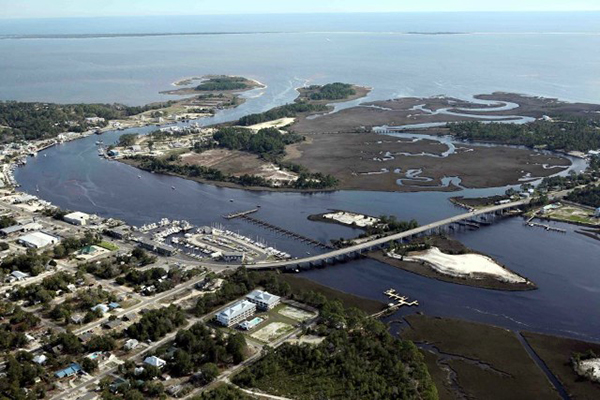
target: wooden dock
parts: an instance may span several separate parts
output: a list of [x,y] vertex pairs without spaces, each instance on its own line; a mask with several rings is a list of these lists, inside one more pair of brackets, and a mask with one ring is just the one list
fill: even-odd
[[239,215],[239,217],[247,221],[263,227],[283,235],[291,237],[300,241],[305,242],[314,246],[326,249],[333,249],[333,246],[299,234],[288,230],[265,221],[250,216],[247,213],[243,215]]
[[394,301],[390,303],[387,308],[379,312],[372,315],[372,317],[377,318],[387,315],[392,313],[398,309],[404,306],[412,307],[413,306],[419,306],[419,302],[417,300],[409,301],[407,296],[402,296],[394,289],[391,288],[383,292],[384,294]]
[[564,229],[559,228],[539,223],[533,222],[528,222],[527,225],[531,227],[539,227],[544,229],[547,231],[551,231],[561,233],[566,233],[568,232]]
[[223,218],[228,219],[232,219],[246,216],[253,213],[257,212],[260,209],[256,208],[254,209],[248,210],[235,213],[234,213],[223,215]]

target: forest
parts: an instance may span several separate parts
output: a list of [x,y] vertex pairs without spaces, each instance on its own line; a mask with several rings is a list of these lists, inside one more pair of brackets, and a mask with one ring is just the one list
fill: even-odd
[[584,188],[580,188],[576,189],[567,196],[566,199],[573,202],[585,205],[596,208],[600,207],[600,186],[591,185]]
[[236,90],[240,90],[249,88],[249,85],[245,83],[246,79],[239,77],[220,76],[218,77],[212,77],[196,86],[194,90],[201,91],[219,91]]
[[351,84],[337,82],[326,84],[321,86],[317,85],[310,86],[305,89],[308,91],[308,96],[310,100],[318,101],[319,100],[338,100],[345,99],[356,94],[356,91],[353,89]]
[[321,307],[321,322],[307,333],[325,336],[321,344],[284,344],[276,349],[268,349],[264,357],[235,376],[231,382],[243,387],[260,389],[269,393],[296,399],[316,400],[323,399],[438,399],[437,392],[418,349],[412,342],[402,340],[390,334],[385,323],[370,318],[357,309],[346,310],[339,301],[326,301]]
[[301,113],[310,113],[328,111],[328,106],[321,104],[313,104],[302,102],[297,103],[293,103],[274,108],[265,112],[247,115],[241,118],[237,121],[237,125],[248,126],[260,123],[288,117],[294,117]]
[[126,332],[129,337],[140,341],[144,341],[148,340],[155,341],[161,338],[186,323],[186,319],[185,312],[178,307],[171,305],[170,306],[146,312],[139,321],[131,325],[127,328]]
[[270,161],[279,159],[285,155],[285,146],[291,144],[303,141],[304,137],[300,135],[292,133],[282,134],[277,128],[270,128],[262,129],[255,133],[249,129],[237,128],[222,128],[213,135],[213,139],[218,142],[219,146],[233,150],[240,150],[249,152],[258,155],[262,158]]
[[460,140],[490,142],[515,145],[521,145],[533,148],[544,148],[550,150],[577,151],[586,152],[590,150],[600,149],[600,126],[597,121],[578,118],[572,118],[558,121],[548,121],[540,120],[526,124],[485,123],[477,122],[463,122],[447,124],[451,134]]
[[[173,104],[173,101],[162,103],[154,103],[143,106],[127,106],[119,104],[61,104],[34,102],[0,101],[0,143],[6,143],[18,140],[36,140],[50,138],[67,131],[82,132],[97,126],[105,126],[108,120],[121,119],[147,111],[167,107]],[[105,122],[89,122],[85,119],[94,117],[104,118]]]

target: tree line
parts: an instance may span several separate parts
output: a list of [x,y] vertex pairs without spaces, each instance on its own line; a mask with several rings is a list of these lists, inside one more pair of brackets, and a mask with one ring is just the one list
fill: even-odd
[[451,134],[462,140],[490,142],[515,145],[521,145],[533,148],[538,147],[550,150],[579,151],[585,152],[591,150],[600,149],[600,125],[597,121],[580,118],[571,118],[553,122],[541,120],[525,124],[499,123],[485,123],[474,121],[447,124]]

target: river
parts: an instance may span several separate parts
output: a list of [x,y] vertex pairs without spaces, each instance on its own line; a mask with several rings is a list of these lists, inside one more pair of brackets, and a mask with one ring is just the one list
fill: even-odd
[[[482,17],[467,24],[469,16],[454,16],[444,23],[433,17],[417,16],[399,20],[370,17],[355,24],[362,30],[351,32],[356,16],[335,20],[330,32],[301,30],[301,22],[294,21],[292,33],[94,38],[37,38],[0,40],[0,52],[9,56],[0,58],[0,96],[4,99],[68,102],[118,101],[133,105],[166,98],[157,93],[182,77],[216,73],[228,73],[252,77],[266,84],[267,88],[247,93],[248,101],[237,109],[222,112],[209,122],[222,122],[288,102],[296,96],[294,88],[305,83],[345,81],[374,87],[367,100],[377,100],[400,96],[444,94],[466,99],[476,94],[500,90],[594,102],[600,102],[597,69],[600,53],[589,50],[600,47],[596,14],[565,32],[552,32],[553,25],[527,25],[528,17],[515,16],[515,23],[506,25]],[[299,256],[320,251],[241,221],[225,221],[220,215],[261,205],[257,217],[321,241],[356,235],[358,231],[337,225],[307,221],[307,216],[336,208],[373,215],[392,214],[401,219],[416,219],[422,224],[464,212],[446,200],[457,193],[392,193],[348,191],[309,194],[247,191],[216,187],[174,177],[151,174],[96,156],[95,136],[49,148],[15,172],[22,189],[64,208],[118,218],[136,226],[162,218],[185,219],[199,226],[216,222],[250,236],[262,238],[283,250]],[[600,341],[600,272],[600,243],[575,233],[572,226],[557,224],[569,231],[563,235],[525,227],[520,219],[509,219],[477,231],[456,233],[456,237],[470,247],[495,258],[514,271],[535,281],[539,290],[511,293],[461,286],[425,278],[368,259],[306,272],[302,276],[351,293],[384,301],[383,291],[391,287],[420,301],[421,307],[398,313],[421,311],[434,315],[457,317],[518,329],[526,329]],[[459,30],[473,33],[461,35],[406,35],[398,32]],[[485,195],[503,192],[505,188],[461,191],[461,196]],[[116,140],[121,132],[106,132],[102,137],[106,144]],[[327,26],[319,19],[315,23],[322,28]],[[486,20],[493,29],[485,32]]]

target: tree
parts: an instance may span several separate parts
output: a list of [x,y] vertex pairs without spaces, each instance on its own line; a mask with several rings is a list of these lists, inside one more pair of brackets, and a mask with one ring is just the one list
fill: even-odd
[[94,373],[98,368],[98,361],[86,357],[82,359],[81,365],[84,371],[90,374]]
[[191,357],[187,352],[181,350],[177,350],[174,355],[173,360],[173,364],[171,369],[174,374],[178,376],[183,376],[188,374],[192,371],[193,365]]

